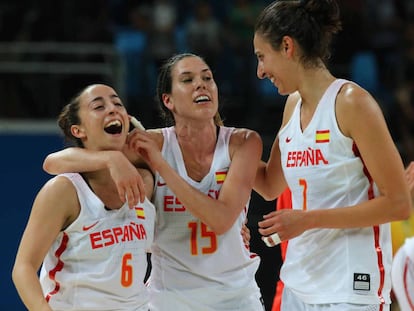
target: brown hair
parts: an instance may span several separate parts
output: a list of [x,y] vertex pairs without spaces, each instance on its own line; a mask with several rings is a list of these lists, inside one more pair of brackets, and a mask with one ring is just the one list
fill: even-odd
[[301,58],[303,64],[314,65],[318,65],[321,59],[325,64],[330,57],[330,47],[333,36],[341,29],[340,13],[338,4],[336,0],[302,0],[300,1],[275,1],[266,7],[262,12],[258,18],[255,27],[255,32],[269,42],[276,51],[280,50],[283,36],[290,36],[300,45],[302,53]]
[[81,121],[79,117],[80,102],[80,98],[82,94],[89,86],[80,91],[77,95],[72,98],[68,104],[64,106],[60,113],[58,117],[58,125],[62,131],[65,137],[65,141],[72,143],[76,146],[84,148],[84,145],[80,139],[72,135],[71,128],[72,125],[79,125]]

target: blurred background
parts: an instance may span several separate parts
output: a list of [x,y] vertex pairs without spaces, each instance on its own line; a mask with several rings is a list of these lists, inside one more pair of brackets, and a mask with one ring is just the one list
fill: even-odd
[[[61,109],[73,95],[88,84],[100,82],[112,85],[120,94],[130,113],[138,117],[148,129],[162,126],[154,100],[157,72],[162,61],[175,53],[188,51],[202,55],[213,70],[221,98],[220,109],[226,125],[253,128],[263,136],[265,160],[279,127],[285,98],[281,96],[270,82],[256,78],[256,60],[252,44],[254,22],[260,11],[272,1],[222,0],[199,1],[195,0],[79,0],[63,1],[41,0],[2,0],[0,5],[0,143],[2,147],[0,177],[2,181],[2,207],[0,211],[0,227],[4,250],[0,258],[0,290],[3,294],[0,304],[1,310],[24,310],[11,281],[10,273],[19,241],[28,217],[34,196],[49,176],[41,170],[43,159],[49,153],[65,147],[55,121]],[[380,105],[405,164],[414,159],[414,17],[414,0],[341,0],[343,29],[334,41],[329,67],[335,75],[355,81],[370,91]],[[263,214],[275,208],[275,202],[265,202],[254,193],[248,220],[252,235],[251,248],[262,257],[262,263],[257,275],[268,311],[271,305],[280,265],[280,250],[266,248],[257,234],[257,222]]]

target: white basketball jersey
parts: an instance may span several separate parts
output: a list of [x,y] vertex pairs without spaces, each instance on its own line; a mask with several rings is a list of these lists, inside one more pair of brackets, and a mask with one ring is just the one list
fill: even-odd
[[405,311],[414,310],[414,236],[406,238],[405,242],[398,250],[395,255],[393,259],[392,276],[393,288],[393,292],[395,295],[400,310]]
[[44,294],[53,310],[143,310],[147,310],[148,294],[144,281],[147,268],[147,259],[146,252],[152,244],[155,218],[155,209],[152,203],[146,199],[144,203],[139,203],[134,209],[130,209],[127,204],[118,210],[106,210],[103,203],[91,190],[79,173],[61,174],[70,180],[76,189],[81,208],[78,218],[69,226],[61,232],[45,257],[41,270],[40,279]]
[[[289,241],[286,259],[281,270],[281,277],[285,284],[305,303],[314,304],[339,302],[361,304],[369,304],[390,303],[390,272],[392,256],[390,224],[369,227],[349,229],[319,229],[309,230]],[[297,104],[291,118],[278,134],[282,165],[287,182],[292,192],[292,204],[294,209],[308,210],[327,209],[350,206],[372,199],[378,195],[378,191],[364,164],[354,141],[341,133],[336,120],[335,105],[337,95],[341,87],[350,81],[338,79],[329,86],[320,101],[308,126],[302,132],[300,122],[301,99]]]
[[410,261],[414,263],[414,236],[412,237],[408,237],[405,241],[405,242],[402,247],[404,247],[405,251],[407,255],[410,259]]
[[[245,302],[254,295],[256,307],[261,295],[255,280],[255,274],[260,261],[258,256],[249,252],[242,240],[241,229],[246,217],[248,206],[242,212],[229,231],[221,235],[216,234],[197,218],[192,215],[168,187],[162,178],[157,173],[155,179],[154,204],[157,209],[157,223],[152,251],[152,270],[149,283],[151,310],[216,310],[260,310]],[[213,198],[217,198],[229,168],[231,160],[229,154],[229,140],[234,128],[220,127],[214,158],[209,173],[199,182],[195,181],[188,177],[176,135],[174,127],[163,128],[164,141],[162,152],[164,159],[192,186]]]

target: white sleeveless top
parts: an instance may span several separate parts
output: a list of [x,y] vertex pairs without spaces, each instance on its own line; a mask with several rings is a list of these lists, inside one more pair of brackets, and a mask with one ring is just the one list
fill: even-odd
[[[197,218],[192,215],[168,187],[160,176],[156,173],[155,178],[154,204],[157,209],[157,223],[152,251],[152,270],[150,278],[149,287],[151,294],[151,310],[166,310],[161,307],[162,300],[167,301],[167,297],[177,295],[172,300],[177,310],[203,310],[224,310],[223,304],[227,302],[234,307],[225,310],[244,310],[235,308],[233,304],[238,303],[253,293],[260,293],[254,277],[260,261],[258,256],[249,252],[243,242],[241,235],[241,229],[246,219],[247,205],[229,231],[221,235],[217,235]],[[229,141],[234,128],[220,127],[213,161],[209,172],[199,183],[188,177],[174,127],[163,128],[164,143],[162,149],[162,154],[164,158],[178,174],[192,186],[213,198],[217,198],[230,165]],[[195,303],[195,307],[188,307],[191,303]],[[177,305],[179,300],[182,305]]]
[[155,209],[152,203],[147,199],[131,210],[126,203],[120,210],[106,210],[103,203],[91,190],[80,174],[76,173],[69,173],[60,175],[70,179],[76,189],[81,208],[78,218],[67,228],[61,232],[46,255],[41,269],[40,280],[44,294],[53,310],[143,310],[148,310],[148,293],[144,283],[144,279],[147,268],[147,257],[146,252],[152,244],[155,218]]
[[[281,279],[300,299],[309,304],[332,303],[378,304],[383,302],[390,303],[390,292],[391,286],[390,273],[392,256],[390,224],[351,229],[317,229],[309,230],[289,241],[286,259],[281,270]],[[375,197],[379,194],[359,154],[358,149],[353,140],[343,135],[338,127],[335,111],[335,101],[340,88],[349,81],[338,79],[329,86],[320,101],[310,123],[302,133],[300,123],[301,100],[298,101],[291,118],[278,134],[282,165],[286,180],[292,192],[292,204],[294,209],[316,210],[351,206]]]

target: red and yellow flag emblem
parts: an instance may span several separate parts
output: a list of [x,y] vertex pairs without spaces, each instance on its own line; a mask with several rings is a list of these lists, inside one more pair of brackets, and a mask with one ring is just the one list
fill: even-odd
[[217,184],[221,184],[224,183],[225,177],[226,179],[227,171],[227,170],[223,171],[218,171],[215,173],[215,177]]
[[318,143],[328,143],[330,140],[330,130],[317,130],[315,136],[315,142]]
[[141,207],[135,207],[135,210],[137,218],[141,219],[145,219],[145,212],[143,208]]

